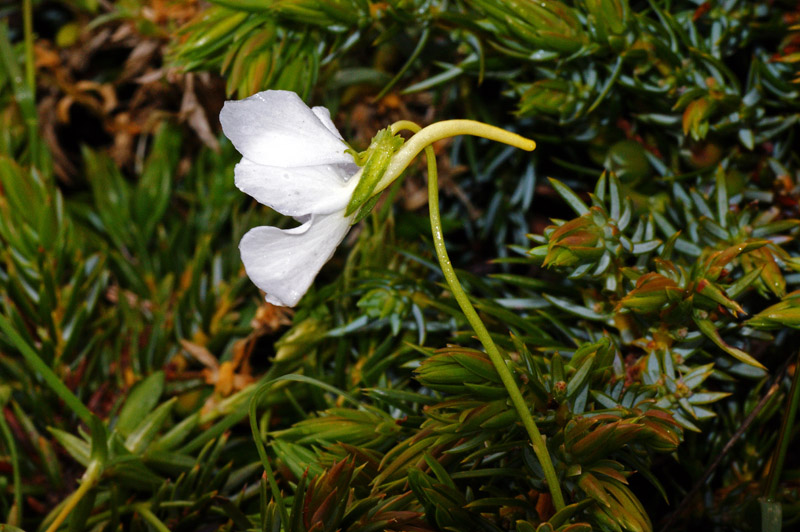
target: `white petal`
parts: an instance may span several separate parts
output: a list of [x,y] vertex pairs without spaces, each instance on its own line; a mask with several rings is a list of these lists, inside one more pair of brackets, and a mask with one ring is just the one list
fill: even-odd
[[326,214],[344,210],[349,202],[356,184],[357,180],[346,181],[360,169],[353,162],[346,165],[326,165],[286,168],[261,165],[244,158],[235,168],[235,182],[237,187],[260,202],[285,215],[294,216],[311,213]]
[[239,245],[242,260],[248,275],[253,282],[266,293],[266,300],[271,303],[284,306],[295,306],[306,292],[321,268],[330,258],[349,229],[353,217],[344,217],[342,211],[326,215],[313,215],[310,220],[299,227],[286,230],[265,226],[254,228],[244,235]]
[[327,108],[320,106],[316,106],[311,108],[312,111],[326,128],[340,139],[344,139],[341,135],[333,122],[331,117],[330,112]]
[[223,131],[242,155],[254,162],[265,165],[293,167],[326,164],[344,164],[353,162],[352,156],[343,152],[348,148],[337,133],[319,119],[318,114],[309,109],[294,92],[269,90],[259,93],[243,100],[225,102],[220,117]]

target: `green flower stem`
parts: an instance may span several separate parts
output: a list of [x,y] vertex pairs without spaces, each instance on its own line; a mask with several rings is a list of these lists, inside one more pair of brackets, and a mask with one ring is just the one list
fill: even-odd
[[[372,194],[376,194],[382,191],[400,175],[415,157],[421,153],[426,147],[439,140],[460,135],[469,135],[481,137],[503,143],[528,151],[532,151],[536,145],[534,141],[494,126],[471,120],[448,120],[435,123],[422,129],[417,125],[407,121],[401,121],[392,125],[392,132],[396,133],[404,128],[415,131],[414,135],[394,154],[383,175]],[[409,127],[411,123],[414,127]]]
[[800,352],[798,352],[796,359],[795,370],[788,398],[788,406],[783,419],[778,443],[776,449],[776,454],[769,472],[767,484],[766,499],[770,501],[775,499],[781,474],[790,442],[795,419],[800,401]]
[[[439,210],[438,185],[438,176],[434,152],[430,144],[434,141],[455,134],[476,134],[531,151],[535,146],[534,142],[503,130],[475,122],[464,120],[456,120],[432,125],[422,130],[414,122],[404,121],[398,122],[392,125],[393,134],[403,129],[408,129],[416,133],[403,147],[413,146],[408,153],[418,154],[421,149],[425,149],[428,171],[429,211],[435,250],[445,279],[459,306],[483,345],[509,396],[528,434],[535,453],[543,469],[545,477],[556,511],[561,510],[565,504],[558,479],[544,440],[533,418],[518,386],[506,364],[504,359],[462,287],[449,258],[444,241]],[[424,132],[442,124],[450,124],[441,130],[444,134],[437,128],[434,133],[420,137]],[[410,159],[393,167],[400,169],[397,175],[409,164]],[[423,139],[418,142],[413,142],[419,138]],[[397,152],[395,159],[401,155]]]

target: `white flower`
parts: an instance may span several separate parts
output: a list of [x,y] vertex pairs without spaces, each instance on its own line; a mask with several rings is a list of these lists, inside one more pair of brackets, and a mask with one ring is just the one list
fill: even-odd
[[223,131],[243,157],[235,169],[235,182],[237,187],[261,203],[298,220],[303,225],[286,230],[268,226],[256,227],[245,234],[240,243],[241,257],[249,278],[265,293],[267,302],[284,306],[295,306],[308,289],[321,268],[330,258],[348,231],[353,218],[343,215],[359,179],[351,179],[359,170],[331,119],[329,111],[323,107],[308,108],[294,92],[269,90],[239,101],[226,101],[220,114]]

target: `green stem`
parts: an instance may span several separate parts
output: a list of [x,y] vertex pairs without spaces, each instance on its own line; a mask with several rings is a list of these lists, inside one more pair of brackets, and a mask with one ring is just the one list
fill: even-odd
[[[481,342],[506,389],[512,403],[529,436],[534,451],[543,469],[545,477],[556,511],[561,510],[565,504],[558,479],[544,440],[528,408],[527,404],[502,355],[492,339],[490,334],[475,310],[459,281],[448,255],[443,236],[439,209],[438,186],[438,176],[434,152],[430,144],[430,136],[424,136],[422,142],[426,142],[425,149],[428,171],[429,210],[435,250],[445,279],[459,306]],[[497,135],[494,127],[479,124],[493,129],[487,131],[484,127],[473,129],[480,123],[465,120],[449,122],[459,122],[456,127],[446,129],[445,131],[475,134],[480,131],[488,135],[479,135],[527,149],[535,147],[533,142],[500,129],[505,135]],[[417,125],[407,121],[402,121],[392,125],[393,134],[402,129],[410,129],[416,133],[403,147],[410,145],[423,131]],[[410,151],[420,152],[415,145]],[[514,143],[506,142],[513,139]],[[435,126],[428,126],[427,130]],[[408,165],[407,161],[402,168]]]
[[791,434],[794,426],[794,422],[800,401],[800,352],[798,352],[791,387],[788,398],[788,407],[785,412],[776,449],[776,454],[769,472],[766,495],[767,500],[774,500],[776,496],[779,482],[785,459],[791,439]]

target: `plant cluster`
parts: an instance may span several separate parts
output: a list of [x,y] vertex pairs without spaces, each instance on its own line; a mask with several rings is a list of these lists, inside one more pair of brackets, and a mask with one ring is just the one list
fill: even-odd
[[[0,10],[0,87],[0,514],[4,530],[82,530],[501,531],[791,530],[800,520],[797,406],[800,396],[796,329],[800,327],[800,163],[796,149],[800,106],[800,7],[790,0],[536,0],[362,0],[214,0],[210,2],[25,2]],[[247,230],[266,223],[287,227],[290,222],[236,190],[233,175],[240,158],[215,121],[224,98],[243,98],[264,89],[290,90],[331,110],[334,121],[366,163],[369,139],[399,120],[477,119],[537,140],[533,155],[469,136],[435,145],[442,192],[440,229],[459,277],[501,362],[477,340],[432,238],[423,189],[437,174],[414,164],[374,202],[371,187],[352,201],[370,206],[295,310],[269,304],[245,275],[236,246]],[[533,439],[501,373],[510,375],[545,445]]]

